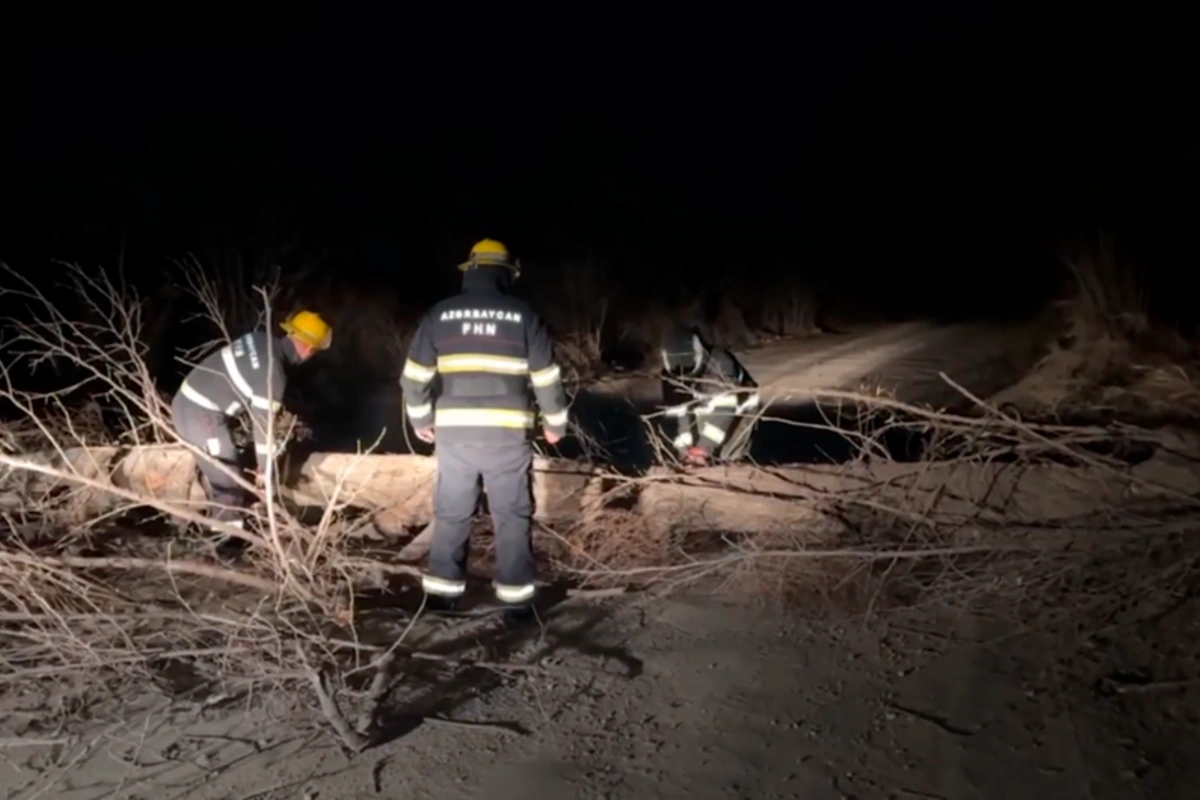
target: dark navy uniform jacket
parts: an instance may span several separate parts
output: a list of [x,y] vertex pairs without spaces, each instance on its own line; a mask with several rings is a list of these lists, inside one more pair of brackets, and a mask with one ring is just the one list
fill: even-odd
[[476,268],[464,273],[464,291],[433,306],[422,319],[412,341],[400,380],[407,414],[414,428],[434,427],[439,443],[499,443],[528,439],[537,422],[535,407],[541,411],[543,428],[565,436],[568,414],[560,367],[554,363],[552,339],[541,317],[525,302],[507,293],[503,268]]

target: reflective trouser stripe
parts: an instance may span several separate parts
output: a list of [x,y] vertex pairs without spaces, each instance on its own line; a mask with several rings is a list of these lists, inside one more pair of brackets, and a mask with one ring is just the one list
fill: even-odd
[[528,601],[534,596],[536,588],[534,584],[516,585],[497,584],[494,585],[495,595],[501,602],[510,603],[519,603]]
[[443,597],[460,597],[465,591],[467,583],[463,580],[456,581],[436,577],[425,573],[422,577],[422,588],[426,593]]

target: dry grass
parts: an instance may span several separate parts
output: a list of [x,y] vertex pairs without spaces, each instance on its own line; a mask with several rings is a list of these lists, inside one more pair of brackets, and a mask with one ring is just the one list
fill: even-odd
[[1057,304],[1064,335],[1021,382],[992,399],[996,404],[1013,408],[1028,417],[1083,421],[1120,420],[1148,426],[1200,422],[1200,358],[1195,345],[1175,331],[1152,322],[1150,301],[1140,269],[1120,254],[1110,240],[1102,239],[1092,247],[1068,253],[1064,258],[1074,282],[1068,297]]

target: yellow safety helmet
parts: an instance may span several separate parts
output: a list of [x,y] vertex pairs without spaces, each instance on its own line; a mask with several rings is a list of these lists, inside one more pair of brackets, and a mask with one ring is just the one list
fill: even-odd
[[281,323],[281,327],[287,334],[304,343],[318,350],[325,350],[330,347],[332,338],[332,330],[329,324],[316,312],[302,310],[291,315]]
[[513,271],[514,275],[520,275],[520,263],[510,259],[510,255],[506,246],[497,240],[485,238],[476,243],[471,249],[468,260],[459,266],[459,270],[466,271],[481,266],[503,266]]

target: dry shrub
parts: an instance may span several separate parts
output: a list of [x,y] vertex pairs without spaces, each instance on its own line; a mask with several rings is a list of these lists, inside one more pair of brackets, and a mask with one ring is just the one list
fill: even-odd
[[1057,304],[1065,334],[1021,381],[992,399],[998,404],[1013,407],[1028,416],[1045,416],[1079,420],[1118,419],[1149,425],[1200,420],[1200,367],[1194,345],[1177,332],[1152,323],[1145,282],[1135,264],[1122,256],[1110,240],[1102,239],[1094,245],[1068,254],[1065,259],[1074,283],[1070,296]]
[[[354,553],[350,537],[355,525],[343,474],[335,475],[318,519],[304,522],[279,499],[278,475],[270,468],[262,490],[233,475],[258,500],[246,530],[210,522],[192,501],[195,477],[187,476],[185,490],[169,496],[156,489],[140,493],[115,473],[126,449],[98,448],[81,433],[62,392],[20,390],[4,371],[0,394],[23,417],[0,457],[0,499],[16,502],[0,524],[0,658],[8,666],[0,687],[70,680],[55,690],[76,699],[126,697],[130,688],[177,683],[171,676],[190,676],[167,692],[202,707],[227,700],[311,693],[317,700],[300,704],[302,714],[315,707],[349,750],[362,749],[377,734],[378,710],[393,686],[392,665],[400,652],[410,656],[403,627],[356,613],[355,598],[386,572],[378,562]],[[108,406],[127,416],[125,426],[142,455],[187,451],[197,460],[209,455],[178,439],[147,364],[137,296],[105,275],[67,266],[68,282],[94,313],[81,323],[11,269],[8,294],[20,296],[28,316],[5,320],[7,364],[57,359],[85,377]],[[240,564],[222,563],[198,529],[211,527],[250,546]],[[220,311],[226,301],[196,268],[196,302]],[[275,324],[269,290],[258,291],[265,327]],[[355,725],[345,714],[349,702],[363,709]],[[229,328],[224,314],[207,321],[216,329]],[[276,417],[267,436],[280,434]],[[362,692],[363,679],[373,681],[370,692]]]
[[628,570],[657,567],[675,562],[681,541],[649,525],[643,517],[629,510],[607,509],[595,517],[564,532],[547,532],[541,539],[541,547],[558,570],[590,572],[584,583],[588,585],[607,586],[629,582]]
[[790,337],[812,336],[820,332],[817,322],[819,308],[816,294],[811,288],[796,280],[790,280],[778,285],[768,286],[761,296],[761,324],[766,331],[777,336]]

